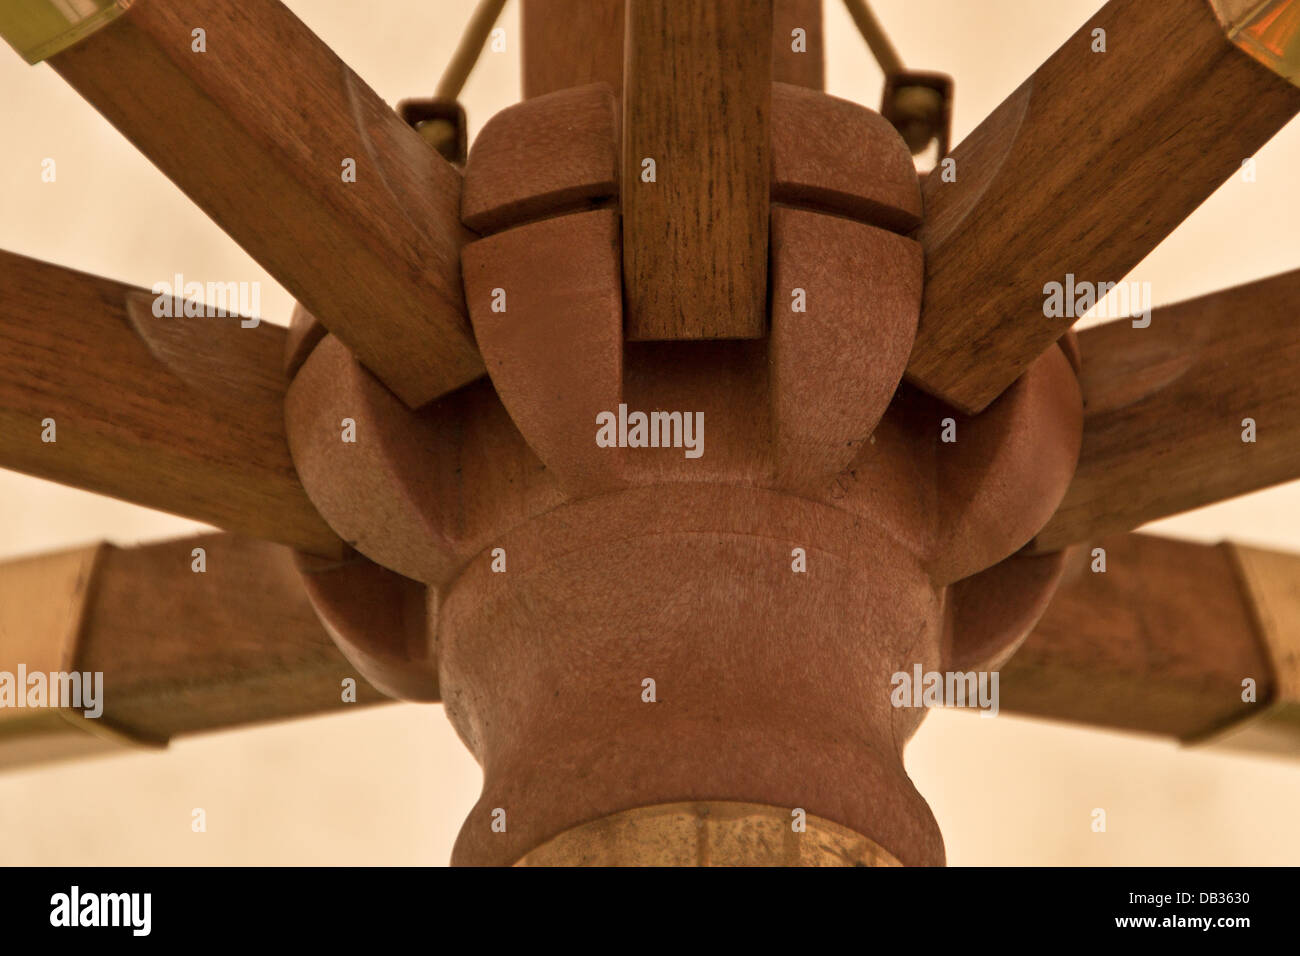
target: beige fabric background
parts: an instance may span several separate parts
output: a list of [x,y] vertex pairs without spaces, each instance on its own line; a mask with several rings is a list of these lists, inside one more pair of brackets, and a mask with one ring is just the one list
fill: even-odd
[[[442,864],[479,788],[479,772],[436,707],[396,706],[180,741],[163,755],[129,755],[0,776],[0,862],[44,864]],[[940,821],[952,864],[1300,864],[1300,763],[1184,751],[1168,743],[1029,720],[939,712],[930,716],[907,753],[907,765]],[[0,247],[145,286],[179,272],[199,280],[259,279],[265,318],[287,323],[291,298],[45,66],[30,68],[5,47],[0,55]],[[1096,0],[876,0],[877,10],[909,66],[946,70],[958,79],[954,139],[959,141],[1100,5]],[[1135,272],[1152,283],[1157,305],[1300,266],[1300,123],[1294,123],[1258,154],[1258,182],[1227,184]],[[430,92],[473,6],[471,0],[289,0],[289,5],[388,101]],[[105,539],[124,544],[186,534],[200,525],[0,470],[0,559]],[[1296,483],[1160,523],[1160,532],[1210,541],[1226,538],[1300,551],[1300,485]],[[882,78],[837,0],[827,0],[828,91],[875,107]],[[490,115],[518,99],[518,9],[513,1],[504,15],[508,52],[485,54],[463,97],[474,133]],[[58,183],[41,184],[40,163],[47,156],[58,161]],[[1094,807],[1107,810],[1108,832],[1090,832]],[[208,832],[191,832],[191,810],[206,809]],[[1139,209],[1115,208],[1115,217],[1142,215]]]

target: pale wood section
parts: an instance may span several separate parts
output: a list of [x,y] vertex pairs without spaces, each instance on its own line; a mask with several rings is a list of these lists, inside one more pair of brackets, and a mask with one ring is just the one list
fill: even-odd
[[[174,736],[312,714],[335,712],[384,699],[336,650],[309,604],[289,550],[280,545],[218,533],[129,549],[101,545],[70,552],[12,561],[0,565],[0,670],[72,670],[103,673],[103,716],[97,719],[49,710],[0,710],[0,767],[115,751],[125,744],[159,744]],[[358,704],[343,703],[343,679],[356,678]],[[193,548],[205,549],[206,572],[193,571]]]
[[[1046,551],[1101,535],[1133,529],[1146,522],[1300,477],[1300,338],[1294,333],[1300,304],[1299,270],[1154,311],[1148,328],[1136,328],[1126,319],[1087,329],[1079,335],[1086,416],[1079,465],[1064,501],[1034,542],[1037,550]],[[1243,442],[1244,418],[1256,422],[1256,442]]]
[[[688,3],[667,3],[662,0],[629,0],[624,90],[622,183],[623,251],[627,337],[632,340],[716,339],[760,338],[764,333],[770,174],[770,111],[772,64],[772,0],[694,0]],[[655,163],[655,182],[642,181],[645,159]]]
[[[924,309],[909,369],[909,380],[966,412],[983,409],[1074,322],[1074,317],[1045,318],[1043,285],[1072,275],[1092,283],[1119,280],[1300,110],[1300,90],[1244,54],[1228,40],[1205,0],[1111,0],[952,152],[957,182],[930,175],[924,185],[926,222],[919,235],[926,248],[927,281]],[[1092,53],[1094,29],[1106,30],[1107,53]]]
[[[1002,711],[1175,737],[1185,741],[1198,740],[1261,711],[1274,696],[1278,681],[1253,621],[1252,599],[1240,588],[1230,552],[1224,548],[1143,535],[1115,535],[1088,544],[1075,577],[1063,585],[1026,643],[1000,670]],[[1243,679],[1256,679],[1259,704],[1242,701]],[[1106,573],[1092,572],[1092,547],[1105,549]]]
[[[404,401],[415,407],[483,373],[466,320],[458,270],[458,249],[466,235],[459,221],[460,175],[277,0],[196,0],[183,4],[152,0],[137,3],[110,25],[49,60],[51,66],[341,339]],[[205,29],[207,52],[192,52],[191,30]],[[355,160],[356,182],[343,181],[344,161]]]
[[1300,556],[1231,544],[1225,546],[1236,565],[1244,591],[1251,605],[1272,671],[1272,693],[1267,697],[1259,696],[1259,715],[1234,726],[1209,742],[1218,746],[1300,757]]
[[[46,683],[51,673],[67,673],[78,669],[78,639],[82,632],[92,579],[107,546],[94,546],[18,560],[0,566],[0,672],[10,684],[14,699],[0,698],[0,769],[55,759],[75,758],[118,750],[122,742],[114,737],[108,717],[89,719],[83,714],[94,706],[84,697],[65,706],[49,695],[53,688]],[[40,707],[29,707],[27,677],[38,673],[47,688]],[[76,694],[83,695],[82,677],[77,678]]]
[[498,231],[511,225],[566,211],[576,211],[618,196],[619,145],[617,138],[618,105],[608,84],[598,83],[556,92],[509,107],[490,119],[476,139],[466,169],[462,206],[463,222],[481,234]]
[[792,809],[740,802],[710,801],[649,806],[623,811],[567,830],[525,854],[515,865],[522,867],[580,866],[801,866],[824,867],[865,866],[902,866],[895,857],[872,840],[831,821],[810,814],[803,817],[803,833],[792,828],[798,818]]
[[601,82],[608,84],[616,95],[621,95],[623,77],[624,21],[626,0],[521,0],[522,60],[522,96],[528,99],[572,87]]
[[[265,323],[243,329],[238,317],[154,317],[151,292],[7,253],[0,253],[0,466],[123,499],[325,555],[341,554],[341,544],[306,496],[290,459],[283,421],[284,385],[280,365],[285,330]],[[55,442],[42,441],[45,419],[54,419]]]

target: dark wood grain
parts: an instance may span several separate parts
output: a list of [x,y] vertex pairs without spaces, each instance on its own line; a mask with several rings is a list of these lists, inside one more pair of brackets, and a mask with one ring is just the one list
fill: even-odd
[[[1044,285],[1073,273],[1080,281],[1118,281],[1300,110],[1300,90],[1242,52],[1227,39],[1205,0],[1111,0],[953,151],[957,181],[927,176],[924,191],[926,222],[918,234],[926,249],[927,280],[923,313],[907,377],[915,384],[969,413],[983,409],[1075,321],[1043,316]],[[1093,29],[1106,30],[1108,52],[1092,53]]]
[[[459,221],[460,175],[277,0],[246,0],[237,4],[214,0],[136,2],[110,25],[49,60],[50,65],[334,333],[408,405],[419,406],[483,373],[466,320],[458,269],[458,252],[466,234]],[[207,52],[192,52],[191,30],[206,29]],[[355,160],[356,182],[343,181],[343,161]]]
[[[758,338],[764,335],[770,174],[770,110],[772,67],[772,0],[700,0],[672,4],[659,0],[629,0],[624,88],[622,185],[623,251],[627,338],[634,340]],[[642,181],[643,159],[656,163],[656,182]]]
[[[340,555],[342,544],[314,508],[303,489],[290,458],[283,417],[285,385],[281,366],[286,330],[264,323],[244,329],[238,317],[153,317],[151,292],[12,254],[0,252],[0,466],[145,505],[324,555]],[[56,442],[42,441],[43,419],[54,418]]]
[[[1274,675],[1252,617],[1252,604],[1241,588],[1229,551],[1219,547],[1142,535],[1114,535],[1093,542],[1106,551],[1106,573],[1091,572],[1091,556],[1073,581],[1063,586],[1030,637],[1001,670],[1001,700],[1004,711],[1192,740],[1253,715],[1273,695]],[[1242,701],[1242,679],[1249,677],[1258,681],[1258,704]]]
[[[1079,336],[1085,409],[1083,440],[1077,471],[1061,505],[1033,544],[1043,552],[1102,535],[1134,529],[1146,522],[1300,477],[1300,339],[1295,332],[1300,310],[1299,270],[1152,311],[1150,327],[1135,329],[1127,319],[1085,329]],[[1256,421],[1256,442],[1242,442],[1243,419]]]

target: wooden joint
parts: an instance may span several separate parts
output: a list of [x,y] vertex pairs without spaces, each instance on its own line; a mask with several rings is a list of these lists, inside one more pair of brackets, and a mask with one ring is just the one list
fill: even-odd
[[104,672],[84,671],[83,641],[88,607],[103,554],[111,546],[97,545],[9,562],[0,578],[0,768],[48,760],[109,752],[130,746],[159,747],[167,742],[114,725],[105,706]]
[[1300,757],[1300,577],[1295,556],[1225,542],[1223,546],[1237,574],[1245,603],[1249,608],[1271,673],[1240,676],[1244,679],[1254,677],[1258,697],[1254,713],[1234,721],[1203,741],[1213,746]]

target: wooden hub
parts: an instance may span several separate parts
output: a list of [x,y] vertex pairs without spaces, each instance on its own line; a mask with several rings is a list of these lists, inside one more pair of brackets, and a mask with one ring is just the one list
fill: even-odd
[[[1014,558],[1054,511],[1075,468],[1081,425],[1081,393],[1067,352],[1053,348],[984,413],[971,419],[900,383],[919,315],[921,262],[917,244],[897,232],[917,218],[917,182],[906,145],[878,115],[816,92],[777,85],[772,108],[797,128],[774,139],[769,293],[761,338],[725,341],[628,341],[612,91],[599,84],[532,99],[494,119],[477,140],[466,169],[466,221],[488,235],[466,246],[462,260],[471,322],[490,377],[413,412],[369,374],[337,339],[296,335],[286,420],[295,465],[314,504],[361,558],[341,565],[303,561],[310,594],[341,647],[378,687],[405,697],[444,700],[449,718],[485,768],[485,788],[457,843],[455,863],[498,864],[591,852],[588,826],[642,840],[641,808],[737,801],[810,816],[855,833],[862,854],[928,865],[944,860],[935,821],[902,770],[901,750],[925,711],[891,704],[893,674],[987,667],[1011,653],[1055,589],[1061,557]],[[808,142],[833,144],[846,127],[871,146],[871,163],[829,150],[811,162]],[[650,842],[667,854],[689,826],[655,809]],[[746,860],[786,860],[790,845],[757,841]],[[511,161],[522,141],[544,152],[523,170]],[[553,143],[530,132],[557,127],[573,134]]]

